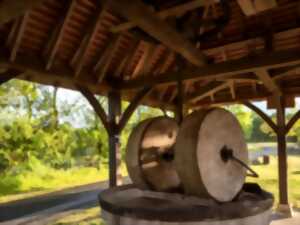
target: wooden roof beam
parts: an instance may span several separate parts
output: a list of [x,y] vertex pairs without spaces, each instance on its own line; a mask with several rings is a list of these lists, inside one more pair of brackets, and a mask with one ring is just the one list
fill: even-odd
[[46,66],[46,70],[50,70],[53,64],[60,45],[66,28],[69,21],[71,17],[71,15],[76,4],[76,0],[70,0],[69,6],[67,11],[65,15],[61,18],[57,34],[57,36],[53,38],[53,45],[51,49],[50,50]]
[[196,102],[201,100],[207,97],[208,97],[216,92],[229,87],[229,85],[226,81],[225,83],[223,82],[214,81],[206,85],[198,91],[187,97],[185,100],[188,103],[196,103]]
[[96,73],[97,78],[97,82],[100,83],[103,81],[108,71],[109,67],[110,66],[114,56],[119,46],[119,43],[122,37],[122,35],[117,36],[114,36],[108,46],[107,45],[102,55],[97,64],[94,68],[94,72]]
[[21,16],[25,14],[26,12],[42,3],[45,0],[16,0],[18,1],[10,0],[3,0],[1,1],[0,2],[0,26],[1,26],[6,23]]
[[146,47],[145,45],[145,50],[134,70],[132,76],[133,78],[141,74],[146,74],[150,72],[150,69],[151,61],[155,53],[156,48],[157,47],[150,43],[147,43]]
[[260,70],[256,70],[255,74],[256,74],[263,83],[266,88],[272,93],[277,95],[281,95],[281,91],[279,86],[276,83],[271,77],[267,70],[261,69]]
[[[175,17],[179,15],[182,15],[187,12],[190,11],[194,10],[201,7],[205,6],[205,0],[196,0],[186,3],[163,10],[157,13],[156,14],[157,17],[161,19],[165,19],[169,17]],[[131,22],[126,22],[116,26],[111,29],[111,32],[115,33],[128,30],[138,26],[136,23],[129,21]]]
[[24,34],[26,25],[29,17],[29,13],[27,11],[23,17],[20,22],[20,27],[19,25],[17,32],[16,30],[16,35],[14,41],[12,43],[12,47],[10,57],[10,61],[14,61],[16,59],[17,55],[17,53],[19,49],[22,39],[22,38]]
[[[75,83],[73,75],[73,71],[70,67],[66,66],[62,66],[54,69],[50,71],[46,71],[43,60],[40,57],[32,55],[28,56],[20,53],[17,58],[14,62],[10,62],[8,54],[2,50],[0,53],[0,68],[17,70],[21,72],[26,72],[25,74],[21,74],[18,78],[26,80],[29,80],[40,83],[50,85],[58,84],[63,87],[76,90]],[[75,81],[77,82],[90,87],[90,89],[99,94],[105,91],[110,89],[110,86],[105,83],[103,83],[101,87],[94,82],[93,78],[87,73],[79,79]]]
[[75,73],[75,77],[77,77],[80,73],[82,70],[83,66],[85,62],[85,59],[92,43],[97,33],[99,26],[100,28],[100,23],[105,13],[107,8],[107,4],[105,4],[100,11],[90,27],[86,30],[88,30],[85,36],[82,41],[81,45],[78,51],[80,51],[75,55],[78,55],[78,60],[73,60],[71,61],[76,61],[79,63],[74,63],[76,66]]
[[239,59],[205,66],[205,67],[190,69],[185,69],[178,72],[172,72],[166,73],[156,77],[152,77],[151,75],[141,76],[135,79],[130,80],[112,84],[118,88],[125,89],[133,89],[138,88],[142,86],[146,83],[149,85],[164,85],[173,84],[177,82],[177,75],[180,74],[182,80],[186,81],[191,80],[223,79],[238,75],[250,73],[260,70],[268,70],[272,68],[278,68],[291,66],[296,65],[300,63],[300,50],[286,50],[270,53],[266,53],[259,55],[255,57],[246,57]]
[[145,4],[138,0],[111,0],[110,3],[111,8],[127,19],[137,24],[137,26],[171,49],[180,54],[190,62],[197,66],[202,66],[206,64],[206,56],[202,54],[199,50],[195,48],[192,43],[187,40],[173,28],[164,21],[157,17]]

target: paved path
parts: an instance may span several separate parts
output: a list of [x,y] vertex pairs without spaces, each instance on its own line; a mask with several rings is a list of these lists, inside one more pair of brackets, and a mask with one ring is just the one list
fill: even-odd
[[300,225],[300,217],[293,217],[295,218],[284,219],[275,221],[274,221],[270,224],[273,225]]
[[29,224],[33,224],[32,221],[37,220],[44,218],[50,217],[56,214],[65,214],[69,212],[73,211],[77,209],[88,208],[97,205],[97,196],[102,189],[107,188],[106,182],[101,182],[93,184],[70,188],[48,194],[27,199],[10,202],[8,203],[0,204],[0,225]]

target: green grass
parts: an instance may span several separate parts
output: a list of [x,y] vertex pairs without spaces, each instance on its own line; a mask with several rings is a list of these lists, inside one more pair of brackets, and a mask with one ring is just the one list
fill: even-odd
[[[248,181],[255,182],[259,183],[264,189],[274,194],[276,203],[274,204],[276,205],[278,201],[278,168],[277,157],[271,157],[270,165],[257,165],[252,167],[261,177],[257,179],[253,178],[249,178]],[[288,156],[288,174],[289,196],[289,200],[292,205],[297,208],[300,208],[300,156]]]
[[47,193],[70,187],[78,186],[84,184],[92,183],[105,180],[107,179],[107,169],[105,168],[99,170],[95,168],[73,168],[75,169],[64,170],[60,170],[48,169],[44,171],[40,171],[39,173],[33,172],[25,172],[14,177],[8,176],[1,177],[0,184],[0,202],[6,202],[30,197]]
[[[53,169],[39,163],[36,163],[34,171],[26,171],[19,173],[15,175],[11,174],[1,175],[0,178],[0,203],[23,199],[48,193],[66,188],[73,187],[96,182],[103,181],[108,179],[108,171],[107,166],[103,166],[99,169],[92,167],[73,168],[66,170],[60,169],[62,170]],[[122,167],[122,173],[125,177],[127,173],[124,165]]]

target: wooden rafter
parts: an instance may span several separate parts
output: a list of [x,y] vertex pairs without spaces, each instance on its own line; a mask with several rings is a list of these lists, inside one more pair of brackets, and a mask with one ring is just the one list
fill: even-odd
[[[155,15],[161,19],[166,19],[166,18],[174,16],[175,17],[179,15],[183,15],[185,13],[189,11],[191,11],[204,6],[205,4],[205,0],[196,0],[186,3],[174,7],[168,8],[170,9],[162,10]],[[123,31],[128,30],[137,26],[139,26],[135,23],[130,21],[119,25],[112,28],[111,31],[114,33]]]
[[260,69],[262,70],[258,70],[255,72],[256,74],[263,83],[264,85],[271,93],[279,95],[281,94],[281,92],[280,88],[276,83],[271,77],[267,70]]
[[131,21],[135,23],[143,30],[176,52],[177,52],[193,64],[199,66],[203,66],[206,62],[206,57],[198,50],[187,40],[181,35],[177,31],[164,21],[157,17],[145,4],[138,0],[111,0],[110,3],[111,7],[121,15]]
[[186,101],[190,103],[196,103],[196,102],[201,100],[212,95],[221,90],[225,89],[229,87],[229,83],[227,82],[211,82],[200,90],[195,93],[187,98]]
[[103,81],[111,64],[113,58],[119,46],[119,43],[122,37],[122,35],[118,35],[120,36],[114,36],[111,41],[109,45],[106,48],[104,52],[96,66],[95,65],[94,71],[96,74],[97,78],[97,82],[100,83]]
[[110,132],[110,127],[107,115],[105,111],[99,102],[93,94],[88,88],[86,88],[83,86],[77,85],[78,89],[82,94],[82,95],[86,97],[86,98],[89,102],[99,117],[103,125],[107,131],[109,134]]
[[[122,61],[116,69],[114,75],[119,78],[122,73],[127,67],[130,63],[135,53],[135,51],[140,42],[138,39],[134,38],[133,38],[128,49],[125,54],[125,56]],[[123,79],[125,78],[124,76]]]
[[233,99],[237,98],[236,97],[235,86],[235,81],[233,80],[231,81],[229,81],[229,85],[231,94]]
[[96,35],[102,19],[106,12],[107,7],[105,6],[108,4],[105,4],[100,10],[97,17],[92,23],[92,24],[87,30],[87,32],[85,36],[82,41],[81,45],[78,51],[80,51],[76,54],[78,59],[79,60],[75,60],[79,63],[76,64],[75,77],[77,77],[80,73],[82,69],[85,62],[86,57],[91,45],[92,45],[92,41],[93,41]]
[[23,15],[28,11],[42,3],[42,2],[46,0],[25,0],[19,1],[7,0],[4,0],[0,1],[0,26],[6,23]]
[[278,74],[273,78],[275,81],[278,80],[291,76],[295,75],[300,74],[300,66],[296,66],[295,68],[291,69],[288,70],[288,71]]
[[293,116],[288,122],[286,126],[286,133],[287,133],[291,130],[294,125],[300,118],[300,109],[298,112],[293,115]]
[[[30,75],[34,81],[50,85],[54,85],[56,83],[60,84],[67,88],[74,89],[73,71],[70,67],[66,66],[61,66],[50,71],[45,70],[44,62],[39,56],[31,55],[29,56],[25,54],[21,53],[19,54],[17,59],[13,62],[9,62],[9,54],[2,50],[0,50],[0,68],[13,69],[23,72]],[[77,81],[83,85],[88,85],[92,89],[98,93],[104,90],[108,90],[109,86],[106,84],[104,82],[100,88],[94,81],[93,83],[93,79],[90,74],[86,74],[81,78]],[[27,78],[20,75],[20,78]]]
[[23,37],[26,25],[29,18],[29,12],[26,12],[23,17],[20,23],[19,29],[17,30],[16,35],[13,42],[12,43],[12,47],[10,57],[10,61],[15,61],[16,57],[17,57],[17,53],[19,49],[21,43],[22,37]]
[[[185,69],[177,72],[181,74],[182,80],[194,80],[217,79],[222,79],[238,75],[254,72],[258,70],[268,70],[272,68],[277,68],[290,66],[300,64],[300,54],[299,50],[286,50],[272,53],[268,53],[262,54],[252,58],[246,57],[240,59],[234,60],[229,61],[216,64],[208,65],[204,67],[192,69]],[[167,73],[155,78],[151,77],[151,75],[143,76],[127,81],[118,84],[114,84],[119,88],[124,89],[132,89],[137,88],[141,86],[145,83],[152,85],[166,85],[176,83],[176,71],[171,73]]]
[[61,22],[58,29],[57,36],[53,38],[53,45],[51,49],[50,50],[48,58],[46,65],[46,69],[49,70],[52,66],[53,64],[57,53],[60,45],[61,44],[64,33],[70,19],[73,11],[77,3],[76,0],[70,0],[70,3],[67,11],[64,16],[64,17],[61,18]]
[[260,109],[253,104],[249,102],[246,101],[242,103],[250,109],[257,113],[272,129],[276,134],[278,129],[277,126],[268,115],[267,115]]
[[125,127],[131,116],[134,112],[138,106],[141,102],[144,97],[151,92],[152,88],[153,87],[146,87],[139,91],[130,103],[126,110],[125,111],[122,115],[120,121],[118,125],[118,130],[121,131]]
[[14,40],[17,35],[18,30],[22,20],[22,18],[22,17],[15,20],[11,29],[8,36],[5,44],[7,48],[11,47],[14,41]]
[[145,50],[134,70],[134,71],[132,74],[132,76],[133,78],[137,76],[142,74],[146,74],[150,72],[151,61],[155,52],[156,48],[157,47],[150,43],[149,43],[145,46]]

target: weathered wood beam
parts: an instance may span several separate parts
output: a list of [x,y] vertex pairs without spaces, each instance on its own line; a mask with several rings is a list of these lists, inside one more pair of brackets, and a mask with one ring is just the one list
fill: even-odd
[[78,53],[77,52],[78,56],[77,65],[75,62],[76,66],[75,73],[76,78],[80,73],[81,72],[89,49],[96,35],[102,19],[105,14],[107,8],[107,4],[105,4],[100,10],[100,11],[98,14],[98,15],[92,23],[92,24],[87,30],[87,32],[85,36],[82,41],[81,46]]
[[[204,6],[205,4],[205,0],[196,0],[186,3],[160,11],[161,12],[156,13],[156,16],[161,19],[166,19],[166,18],[174,16],[175,17],[179,15],[183,15],[185,13],[189,11],[191,11]],[[139,26],[135,23],[130,21],[130,22],[123,23],[112,28],[111,31],[111,32],[115,33],[128,30],[137,26]]]
[[286,137],[285,110],[285,106],[283,96],[274,96],[277,97],[276,113],[277,127],[277,134],[278,156],[278,171],[279,177],[278,175],[279,185],[279,204],[280,206],[284,205],[288,205],[288,191],[287,170],[287,160],[286,141]]
[[148,94],[149,94],[152,89],[152,87],[146,87],[139,91],[130,103],[129,105],[122,115],[120,121],[118,125],[118,129],[120,133],[124,128],[128,122],[130,118],[143,99]]
[[0,2],[0,26],[23,15],[28,11],[35,7],[39,6],[44,0],[16,0],[18,1],[10,0],[3,0],[1,1]]
[[237,98],[236,97],[235,86],[235,82],[234,81],[230,81],[229,84],[231,94],[233,99]]
[[251,103],[247,101],[243,101],[245,102],[241,102],[250,109],[257,113],[269,126],[276,134],[278,130],[278,129],[277,125],[273,122],[271,118],[260,109],[258,107]]
[[225,89],[229,87],[229,83],[227,82],[223,82],[214,81],[206,85],[198,91],[194,93],[190,96],[186,98],[186,102],[192,103],[196,103],[196,102],[201,100],[223,89]]
[[175,116],[178,124],[181,124],[184,118],[184,104],[185,100],[184,85],[179,76],[178,78],[177,88],[177,92],[176,107]]
[[93,108],[99,117],[103,125],[109,134],[111,132],[109,123],[108,118],[108,117],[105,111],[99,102],[91,91],[87,88],[83,86],[79,85],[77,85],[78,90],[80,91],[82,95],[86,98]]
[[16,34],[14,41],[12,43],[12,47],[10,57],[10,61],[14,61],[16,59],[17,55],[17,53],[19,49],[25,29],[27,22],[29,18],[29,14],[30,13],[26,12],[23,17],[21,21],[20,22],[20,26],[19,26],[17,31]]
[[173,72],[162,74],[154,78],[150,75],[141,76],[137,78],[114,85],[119,88],[124,89],[133,89],[141,87],[145,83],[155,86],[156,85],[166,85],[176,83],[176,74],[180,73],[183,81],[188,80],[195,80],[218,79],[222,79],[238,75],[254,72],[258,70],[268,70],[272,68],[277,68],[291,66],[296,65],[300,63],[300,50],[287,50],[270,53],[266,53],[259,55],[255,57],[245,57],[240,59],[209,65],[199,68],[189,69],[185,69],[178,72]]
[[113,91],[115,92],[110,92],[108,95],[108,116],[110,125],[109,138],[109,186],[112,187],[116,186],[121,184],[122,180],[122,177],[120,169],[121,163],[121,153],[120,144],[121,146],[120,139],[120,132],[117,128],[117,124],[119,123],[119,120],[121,112],[121,101],[120,94],[121,93]]
[[273,79],[276,81],[282,79],[283,79],[290,76],[299,75],[300,73],[300,66],[296,66],[295,68],[287,70],[286,72],[281,73],[274,76]]
[[255,74],[256,74],[263,83],[266,88],[272,93],[274,94],[281,95],[281,91],[279,86],[276,83],[271,77],[267,70],[261,69],[260,70],[256,70]]
[[102,82],[106,75],[108,70],[116,51],[119,46],[119,43],[122,37],[122,35],[118,36],[120,37],[114,36],[109,44],[106,48],[104,52],[96,66],[94,70],[97,76],[97,82],[100,83]]
[[176,52],[180,54],[189,61],[193,64],[199,66],[203,66],[206,62],[206,57],[187,40],[174,29],[170,26],[164,21],[157,17],[145,4],[138,0],[111,0],[110,3],[111,7],[116,11],[122,16],[135,23],[143,30]]
[[298,112],[293,115],[293,116],[288,122],[285,129],[286,134],[289,133],[289,132],[297,121],[300,119],[300,109]]
[[134,70],[131,77],[134,78],[139,75],[142,74],[146,74],[150,72],[150,67],[151,59],[152,59],[156,49],[156,48],[157,47],[150,43],[148,43],[145,48],[145,50]]
[[61,20],[60,29],[59,27],[59,32],[57,32],[57,37],[56,37],[52,47],[50,50],[49,55],[46,66],[47,71],[48,70],[51,68],[53,64],[57,53],[60,45],[66,28],[71,17],[73,11],[77,3],[76,0],[70,0],[70,3],[67,11],[63,18]]
[[5,73],[0,73],[0,85],[1,85],[11,80],[12,79],[16,78],[21,74],[23,73],[17,70],[11,69],[4,72]]
[[75,80],[73,76],[73,71],[70,67],[66,66],[61,66],[57,68],[53,68],[50,72],[45,70],[45,65],[41,57],[32,55],[29,56],[25,54],[19,54],[17,59],[13,62],[9,62],[9,53],[0,50],[0,68],[13,69],[17,70],[21,72],[26,72],[26,76],[22,75],[18,78],[26,80],[29,78],[33,81],[49,85],[53,85],[57,83],[66,88],[73,89],[77,89],[74,85],[76,82],[83,85],[89,86],[94,92],[99,94],[110,89],[110,86],[103,82],[100,88],[87,71],[82,78]]

